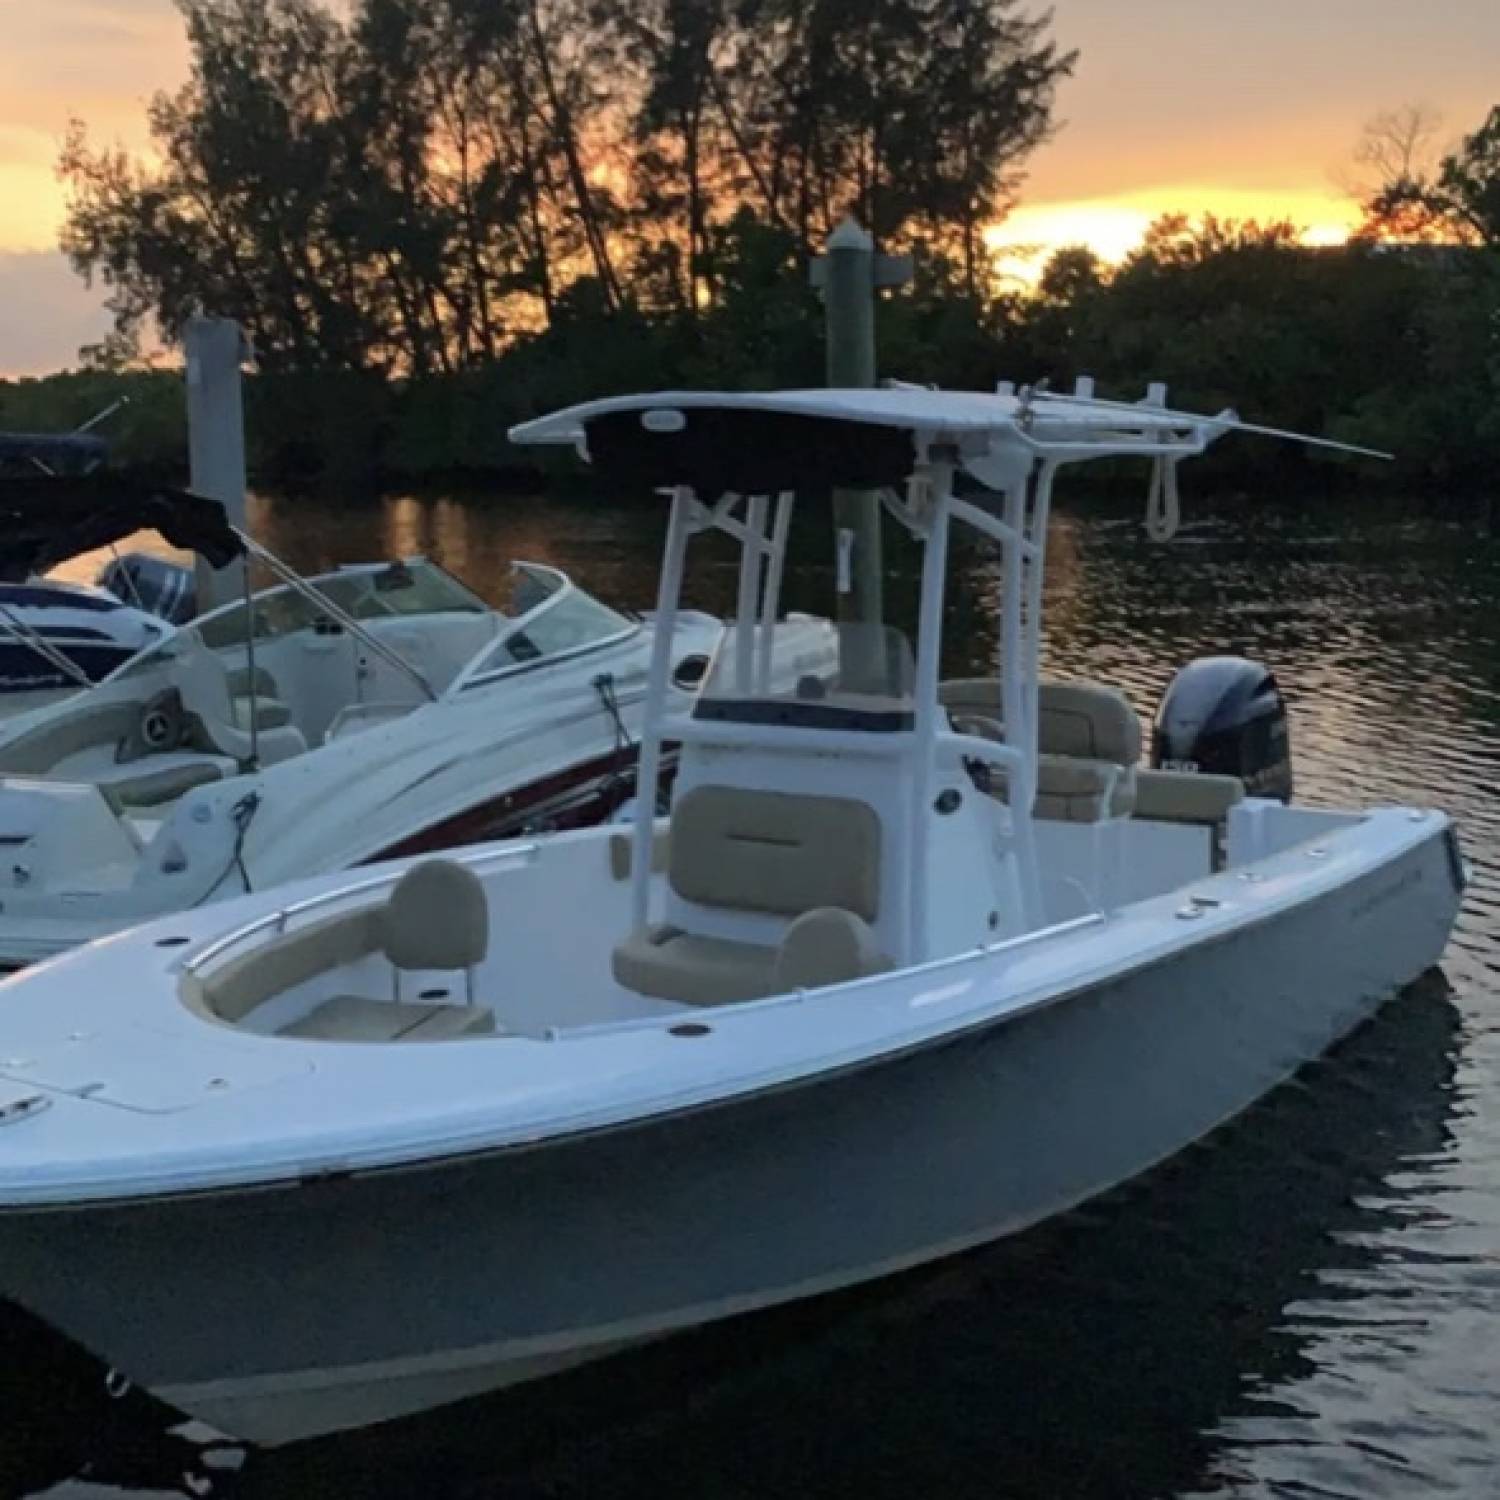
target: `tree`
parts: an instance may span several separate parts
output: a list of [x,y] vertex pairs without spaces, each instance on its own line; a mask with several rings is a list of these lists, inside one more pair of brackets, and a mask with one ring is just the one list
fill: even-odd
[[180,0],[192,53],[189,82],[149,107],[155,163],[93,148],[77,126],[59,164],[71,196],[63,243],[77,269],[107,285],[120,345],[153,319],[169,337],[198,306],[236,317],[250,330],[267,368],[356,370],[380,376],[442,377],[489,360],[553,323],[573,283],[587,277],[606,317],[628,306],[695,325],[723,292],[716,273],[727,228],[745,212],[807,253],[851,210],[883,236],[922,241],[975,298],[990,277],[984,232],[1014,201],[1026,155],[1049,135],[1055,88],[1074,63],[1047,38],[1050,15],[1029,16],[1012,0],[348,0]]
[[1443,123],[1441,114],[1428,104],[1415,103],[1377,113],[1367,121],[1351,155],[1350,166],[1333,175],[1348,194],[1364,205],[1401,184],[1412,183],[1424,177],[1437,162],[1437,144]]
[[1485,122],[1433,168],[1422,167],[1417,153],[1391,156],[1385,163],[1391,173],[1365,204],[1367,234],[1406,241],[1421,240],[1500,249],[1500,109],[1497,105]]

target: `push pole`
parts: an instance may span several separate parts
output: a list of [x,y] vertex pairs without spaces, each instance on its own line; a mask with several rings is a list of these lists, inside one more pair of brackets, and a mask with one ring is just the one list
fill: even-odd
[[[845,218],[828,237],[825,254],[812,263],[812,283],[823,290],[826,326],[826,380],[830,388],[871,388],[876,384],[875,297],[876,287],[901,285],[911,278],[910,256],[877,256],[871,235],[852,218]],[[833,495],[837,574],[836,616],[840,625],[842,675],[848,683],[877,686],[882,654],[874,629],[883,623],[883,575],[880,508],[877,492],[838,489]]]
[[[246,530],[246,473],[241,366],[249,350],[239,327],[232,319],[193,317],[188,322],[184,334],[190,473],[190,489],[221,504],[231,525]],[[215,571],[200,557],[196,565],[197,610],[200,614],[242,596],[245,584],[243,558]]]

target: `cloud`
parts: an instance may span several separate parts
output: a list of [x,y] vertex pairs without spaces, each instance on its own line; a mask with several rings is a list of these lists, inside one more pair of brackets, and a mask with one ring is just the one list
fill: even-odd
[[98,341],[108,329],[110,320],[103,307],[103,293],[97,286],[89,290],[57,251],[0,252],[0,376],[45,374],[75,364],[80,346]]

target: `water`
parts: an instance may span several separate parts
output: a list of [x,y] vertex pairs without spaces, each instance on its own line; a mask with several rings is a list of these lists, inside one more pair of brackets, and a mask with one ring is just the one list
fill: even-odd
[[[1433,976],[1248,1116],[1147,1179],[1035,1233],[888,1284],[679,1340],[571,1379],[563,1388],[488,1399],[388,1430],[250,1458],[217,1489],[252,1496],[482,1497],[858,1495],[1103,1500],[1500,1495],[1500,1024],[1500,855],[1500,554],[1460,524],[1383,521],[1313,506],[1267,513],[1203,504],[1175,548],[1149,546],[1134,516],[1091,509],[1064,513],[1052,536],[1045,657],[1048,674],[1118,682],[1147,713],[1176,665],[1208,651],[1239,651],[1270,661],[1291,696],[1299,797],[1315,802],[1414,801],[1443,805],[1459,817],[1475,880],[1441,976]],[[426,550],[491,592],[514,554],[560,564],[610,600],[649,607],[664,518],[658,509],[497,500],[403,501],[351,512],[290,500],[263,504],[254,521],[271,545],[305,570],[381,553]],[[1,1490],[82,1498],[93,1486],[170,1490],[195,1452],[141,1396],[109,1400],[92,1365],[12,1312],[0,1321]],[[953,671],[989,666],[995,625],[985,555],[965,553],[949,626]],[[723,610],[734,585],[726,552],[692,573],[693,602]],[[788,582],[792,606],[826,608],[827,567],[801,567]],[[911,609],[915,557],[892,554],[891,612]],[[798,538],[802,556],[827,554],[820,522]]]

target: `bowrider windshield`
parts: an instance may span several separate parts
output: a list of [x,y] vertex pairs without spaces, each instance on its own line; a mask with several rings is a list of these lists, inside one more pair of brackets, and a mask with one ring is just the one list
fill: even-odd
[[[485,615],[489,607],[457,579],[427,559],[415,558],[383,565],[341,568],[306,580],[311,587],[351,618],[362,621],[452,613]],[[275,640],[313,627],[326,618],[315,599],[284,585],[257,592],[250,612],[240,600],[216,608],[191,625],[207,646],[219,650],[243,644],[252,627],[256,641]]]
[[[248,639],[262,646],[297,634],[336,628],[335,618],[319,607],[320,598],[353,621],[363,624],[384,620],[411,620],[418,617],[488,616],[490,607],[451,575],[426,559],[417,558],[385,564],[344,567],[303,581],[303,588],[317,591],[311,595],[285,584],[257,591],[248,608],[244,600],[230,601],[180,628],[219,653],[245,646]],[[102,680],[111,682],[148,672],[173,655],[171,638],[147,647]]]
[[486,684],[539,662],[554,660],[593,649],[636,633],[640,624],[593,598],[558,570],[536,564],[515,563],[510,598],[505,612],[511,621],[499,639],[472,663],[455,685],[455,690],[464,690]]

